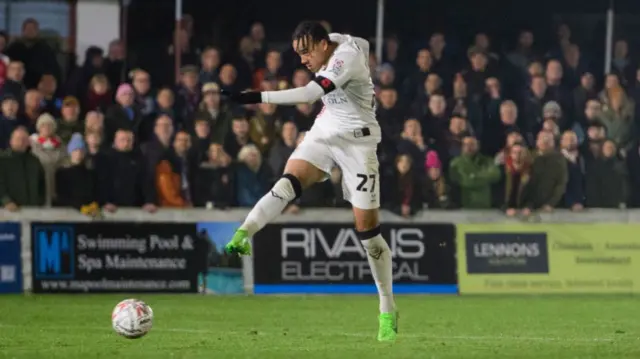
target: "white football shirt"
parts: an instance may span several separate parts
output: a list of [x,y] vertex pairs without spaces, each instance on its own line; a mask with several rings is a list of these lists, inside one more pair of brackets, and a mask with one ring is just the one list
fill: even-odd
[[350,131],[357,130],[367,127],[377,134],[379,133],[379,127],[375,114],[376,108],[375,93],[368,62],[369,52],[369,42],[363,39],[342,34],[332,33],[330,37],[331,41],[339,43],[325,67],[315,74],[318,76],[322,76],[332,81],[337,89],[321,97],[324,107],[313,125],[327,129],[334,129],[342,131]]

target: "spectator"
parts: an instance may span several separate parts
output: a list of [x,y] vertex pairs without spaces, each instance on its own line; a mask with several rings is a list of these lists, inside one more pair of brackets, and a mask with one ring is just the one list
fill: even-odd
[[91,111],[86,114],[84,124],[85,132],[94,132],[98,133],[102,136],[104,136],[104,115],[95,111]]
[[500,105],[499,110],[500,121],[499,125],[493,126],[489,131],[485,131],[484,142],[485,153],[494,157],[499,151],[505,147],[506,141],[510,133],[519,132],[517,125],[518,119],[518,109],[514,102],[510,100],[506,100]]
[[625,39],[620,39],[615,42],[613,54],[613,58],[611,63],[613,72],[619,77],[620,83],[623,87],[628,88],[632,85],[634,81],[636,68],[634,63],[629,54],[629,48],[628,43]]
[[294,122],[300,131],[306,131],[310,130],[318,114],[318,112],[314,106],[310,104],[304,103],[296,104],[291,115],[289,116],[289,120]]
[[38,158],[31,154],[29,150],[29,135],[24,127],[18,127],[12,132],[9,145],[10,149],[0,157],[0,204],[6,209],[10,211],[17,211],[19,207],[28,206],[41,206],[45,204],[46,198],[46,187],[44,170]]
[[19,104],[16,98],[11,95],[6,95],[2,100],[1,108],[2,114],[0,118],[0,150],[8,149],[11,135],[16,128],[25,125],[18,118],[18,114]]
[[127,70],[125,67],[126,54],[125,53],[125,47],[122,40],[116,39],[109,43],[107,55],[104,61],[104,66],[103,64],[104,71],[112,87],[116,87],[125,80],[125,75]]
[[295,71],[293,75],[292,82],[293,88],[297,88],[306,86],[311,80],[311,75],[310,77],[309,71],[303,68],[302,68],[295,70]]
[[243,90],[247,88],[236,82],[237,76],[237,72],[234,66],[230,64],[226,64],[221,67],[219,78],[220,84],[221,89],[231,92],[235,92]]
[[585,60],[581,55],[581,52],[579,46],[575,44],[570,44],[563,52],[563,67],[565,71],[564,78],[564,84],[569,88],[573,89],[581,83],[581,76],[589,69]]
[[294,123],[289,121],[284,123],[282,126],[281,134],[269,152],[268,162],[271,172],[276,175],[284,173],[285,164],[295,149],[296,147],[296,142],[298,135],[298,131]]
[[111,91],[111,87],[106,76],[102,74],[96,74],[91,79],[89,85],[89,90],[83,103],[83,111],[98,111],[102,113],[106,112],[113,102],[113,95]]
[[[444,34],[437,32],[432,34],[429,40],[429,47],[432,57],[432,71],[438,74],[443,79],[450,79],[453,73],[452,68],[452,60],[447,54],[445,50],[447,45]],[[448,83],[444,83],[445,88],[451,85]]]
[[429,112],[429,107],[430,99],[433,95],[437,94],[441,94],[442,90],[442,81],[440,77],[435,73],[431,73],[425,77],[424,84],[424,89],[420,91],[413,103],[411,111],[413,115],[419,117],[426,116]]
[[[405,121],[404,125],[404,129],[400,136],[398,143],[397,154],[408,154],[412,159],[412,163],[421,163],[425,158],[427,151],[427,146],[423,137],[420,123],[415,118],[410,118]],[[418,168],[417,173],[423,173],[425,169],[419,170]]]
[[597,98],[597,92],[595,88],[595,80],[593,74],[589,72],[586,72],[581,75],[580,80],[579,86],[575,87],[573,94],[573,107],[575,111],[574,117],[577,121],[583,125],[585,124],[584,119],[584,114],[585,108],[588,102],[593,99]]
[[512,217],[517,214],[517,210],[522,208],[524,204],[525,189],[526,189],[530,179],[532,160],[528,150],[520,141],[513,144],[506,149],[505,170],[505,204],[507,216]]
[[283,122],[277,111],[277,104],[259,104],[254,116],[251,117],[250,122],[250,137],[253,143],[255,143],[263,154],[267,153],[275,141],[276,131],[280,130]]
[[102,157],[104,154],[104,150],[102,134],[100,132],[91,131],[85,132],[84,141],[86,145],[85,153],[86,161],[90,166],[90,167],[95,168],[96,164],[100,162]]
[[467,87],[466,83],[461,75],[457,74],[453,82],[453,95],[447,102],[447,109],[450,113],[459,115],[465,117],[468,115],[468,111],[469,103],[467,93]]
[[[85,52],[84,63],[80,68],[76,68],[71,74],[66,83],[66,93],[80,99],[81,99],[84,104],[88,99],[87,90],[90,86],[93,77],[100,74],[104,74],[103,50],[95,46],[90,46]],[[116,86],[118,82],[109,84],[112,86]]]
[[617,147],[613,141],[608,140],[603,143],[601,155],[589,167],[586,176],[586,194],[587,206],[593,208],[625,208],[627,202],[629,190],[628,179],[628,172],[624,162],[618,158]]
[[453,158],[461,155],[463,138],[469,135],[468,124],[465,118],[455,115],[450,119],[448,134],[447,139],[448,148],[448,152],[449,158]]
[[10,44],[5,53],[8,57],[14,60],[20,61],[25,64],[26,74],[24,81],[27,88],[34,88],[44,73],[53,74],[56,79],[60,79],[61,75],[60,66],[57,61],[55,52],[47,43],[45,39],[41,38],[39,32],[39,24],[34,18],[27,18],[22,25],[22,37]]
[[529,80],[535,77],[540,77],[540,76],[544,77],[544,69],[543,64],[539,61],[532,61],[528,66],[527,71],[529,76],[526,82],[527,83],[531,82]]
[[141,145],[141,151],[145,158],[145,162],[149,165],[148,173],[153,174],[160,161],[167,157],[167,153],[170,152],[172,145],[171,141],[174,134],[174,128],[171,120],[167,115],[162,115],[156,119],[154,130],[154,135],[152,140]]
[[207,153],[212,142],[211,139],[211,131],[209,125],[209,121],[203,118],[196,118],[195,123],[195,129],[193,139],[193,144],[189,152],[189,157],[192,164],[197,167],[201,162],[206,161]]
[[462,207],[468,209],[485,209],[491,207],[491,185],[499,180],[500,174],[497,166],[493,163],[493,159],[478,153],[478,144],[476,139],[471,136],[466,136],[463,141],[462,155],[456,158],[451,162],[450,169],[450,175],[451,181],[460,187]]
[[388,142],[392,141],[398,136],[399,136],[402,130],[402,122],[404,118],[404,114],[402,109],[398,102],[398,97],[396,89],[385,87],[380,90],[379,96],[378,94],[379,105],[376,110],[376,117],[382,128],[382,135],[385,137],[383,141]]
[[602,114],[601,119],[607,130],[608,138],[612,140],[619,145],[621,149],[625,150],[631,144],[634,131],[633,127],[634,113],[634,105],[621,87],[616,87],[606,91],[604,110]]
[[586,103],[583,109],[583,114],[581,114],[579,122],[581,126],[574,126],[574,130],[578,137],[579,143],[584,143],[586,139],[586,129],[590,127],[594,123],[598,123],[602,124],[601,116],[602,114],[602,106],[600,102],[596,99],[589,99]]
[[259,22],[254,22],[251,27],[249,39],[250,39],[253,47],[253,57],[255,65],[259,67],[264,65],[260,61],[264,60],[266,53],[266,39],[265,30],[263,24]]
[[636,140],[634,144],[630,149],[627,154],[626,158],[626,162],[629,174],[629,204],[631,208],[640,208],[640,141]]
[[146,118],[150,117],[155,118],[153,116],[156,111],[155,107],[156,107],[155,97],[151,89],[151,79],[148,72],[140,69],[135,69],[131,71],[130,76],[132,85],[135,95],[134,103],[139,113]]
[[448,158],[442,156],[446,156],[447,143],[446,142],[447,134],[449,126],[449,118],[446,112],[446,102],[444,96],[439,94],[433,94],[429,100],[429,113],[422,125],[423,132],[422,134],[424,138],[429,138],[438,152],[442,160],[446,163],[448,163]]
[[378,69],[378,78],[375,84],[377,85],[376,88],[377,89],[384,87],[396,88],[396,76],[394,68],[391,64],[385,63]]
[[253,80],[253,88],[258,89],[263,81],[273,81],[278,82],[286,80],[286,78],[282,72],[282,61],[280,52],[272,49],[267,52],[266,57],[265,66],[264,68],[260,68],[255,72]]
[[233,168],[231,165],[231,158],[224,151],[222,145],[213,142],[208,149],[206,161],[200,164],[194,177],[195,181],[195,186],[194,205],[198,207],[217,208],[226,209],[235,203],[234,177]]
[[62,100],[57,95],[57,80],[53,75],[49,74],[44,74],[40,80],[37,87],[38,91],[42,94],[43,98],[43,111],[48,113],[56,117],[60,117],[60,111]]
[[43,101],[42,95],[39,91],[35,90],[30,90],[26,92],[24,100],[24,108],[22,113],[19,117],[21,122],[24,123],[30,133],[35,132],[36,128],[36,123],[43,111],[41,106]]
[[406,155],[399,155],[396,159],[396,164],[394,174],[383,181],[382,186],[387,192],[384,199],[387,209],[403,217],[407,218],[412,216],[422,209],[422,189],[421,176],[416,176],[412,167],[412,160],[410,156]]
[[172,155],[174,156],[175,160],[173,168],[180,176],[180,185],[181,183],[180,191],[182,196],[191,207],[193,195],[192,193],[193,175],[196,170],[197,165],[190,161],[189,152],[192,145],[190,134],[185,131],[178,131],[173,142],[173,150]]
[[[255,64],[254,51],[255,50],[253,42],[250,37],[246,36],[240,39],[238,49],[239,55],[234,64],[235,65],[237,80],[234,77],[234,82],[238,87],[240,89],[249,89],[252,85],[252,75],[255,69],[260,67],[261,64]],[[220,79],[223,83],[221,84],[224,89],[227,84],[221,71]],[[260,60],[264,58],[264,56],[260,56]],[[222,70],[224,72],[224,65]]]
[[[164,87],[160,89],[157,93],[154,108],[154,112],[148,116],[144,121],[151,122],[155,121],[159,116],[164,115],[168,116],[172,120],[174,128],[180,125],[176,120],[176,114],[174,109],[175,101],[173,91],[169,88]],[[186,127],[192,126],[191,122],[187,121],[184,125]]]
[[507,57],[510,62],[517,68],[521,70],[524,77],[528,67],[536,58],[535,54],[533,50],[534,36],[532,32],[527,30],[524,30],[519,33],[518,42],[516,48],[513,52],[509,53]]
[[564,203],[566,207],[576,211],[583,210],[585,197],[584,191],[586,164],[582,155],[580,155],[577,135],[572,131],[566,131],[562,134],[561,143],[561,152],[567,161],[568,180],[564,196]]
[[220,88],[218,84],[213,82],[204,84],[202,88],[203,98],[199,106],[199,111],[195,118],[200,118],[207,119],[211,132],[211,141],[218,143],[223,144],[230,130],[231,122],[231,116],[227,109],[222,106],[220,96]]
[[95,169],[85,161],[86,148],[81,133],[74,133],[71,138],[67,147],[68,158],[63,166],[57,169],[55,174],[56,192],[57,196],[52,205],[62,207],[72,207],[91,217],[96,217],[100,215],[100,210],[97,200],[97,181]]
[[405,80],[403,84],[402,95],[404,99],[410,103],[413,103],[419,91],[420,87],[422,87],[429,73],[431,73],[432,61],[431,52],[427,49],[420,49],[416,56],[416,67],[413,74],[409,75]]
[[467,53],[470,65],[468,70],[463,75],[467,86],[468,92],[472,99],[479,99],[485,91],[486,81],[489,77],[495,77],[492,70],[488,68],[488,61],[487,54],[475,47],[471,47]]
[[171,156],[165,156],[168,157],[161,160],[156,167],[156,188],[158,195],[158,202],[160,207],[186,208],[190,205],[187,200],[183,197],[181,175],[176,170],[172,164],[172,160]]
[[177,116],[176,120],[179,125],[179,129],[186,125],[185,121],[191,118],[196,112],[200,103],[201,97],[201,90],[198,83],[198,69],[194,66],[186,66],[181,71],[180,82],[176,90],[176,99],[175,103],[176,115]]
[[566,160],[560,153],[555,150],[555,146],[553,134],[542,130],[538,135],[537,140],[537,147],[531,167],[530,174],[530,178],[526,188],[523,200],[524,208],[522,213],[526,216],[531,215],[531,210],[541,210],[549,213],[560,202],[565,191],[568,180],[568,174]]
[[607,137],[606,132],[606,128],[602,123],[598,122],[594,122],[589,125],[587,132],[587,137],[583,145],[582,152],[588,162],[594,159],[599,157],[602,151],[602,145]]
[[64,145],[61,139],[56,135],[57,126],[56,121],[50,114],[44,113],[38,119],[36,127],[37,132],[30,136],[30,145],[32,154],[39,159],[44,170],[46,185],[46,192],[45,205],[50,206],[56,195],[55,192],[56,187],[55,180],[55,175],[56,171],[61,165],[66,155]]
[[7,78],[2,88],[2,94],[6,96],[7,95],[13,96],[21,102],[25,99],[26,88],[23,82],[23,80],[25,73],[24,64],[20,61],[12,60],[9,64],[7,70]]
[[449,187],[446,182],[442,172],[442,164],[436,152],[434,151],[429,151],[426,156],[425,163],[425,167],[427,172],[426,181],[424,188],[424,201],[427,207],[431,209],[447,209],[451,207],[451,200],[449,194]]
[[510,148],[516,144],[524,145],[524,140],[522,136],[519,132],[512,132],[507,135],[506,140],[505,146],[501,151],[497,153],[494,159],[494,163],[499,166],[505,166],[505,160],[509,156]]
[[249,144],[252,144],[251,140],[249,136],[249,131],[250,127],[247,119],[243,117],[237,117],[233,119],[231,128],[232,132],[224,142],[224,149],[226,153],[233,158],[237,158],[241,148]]
[[522,117],[521,126],[526,141],[531,145],[533,145],[535,141],[534,139],[537,133],[541,130],[543,120],[542,115],[543,105],[552,99],[547,93],[547,85],[543,76],[537,76],[532,78],[529,90],[527,92],[524,105],[524,117]]
[[221,59],[220,52],[217,48],[213,47],[208,47],[203,50],[201,57],[201,67],[199,77],[199,83],[204,84],[211,82],[215,82],[219,81],[218,75],[221,63]]
[[118,207],[135,207],[142,206],[143,210],[152,213],[156,211],[155,200],[155,188],[152,174],[148,173],[148,166],[141,154],[134,150],[134,136],[132,131],[127,129],[121,129],[116,131],[114,138],[113,148],[106,153],[102,161],[97,164],[99,201],[107,212],[115,212]]
[[133,88],[128,84],[121,84],[116,91],[116,104],[112,105],[107,111],[105,117],[105,141],[109,143],[113,142],[116,131],[120,129],[126,129],[132,132],[135,138],[141,143],[145,142],[148,138],[148,134],[142,133],[144,129],[142,125],[143,119],[137,108],[134,105],[135,94]]
[[82,123],[79,119],[80,113],[80,108],[78,100],[75,97],[67,96],[62,103],[61,114],[61,118],[58,122],[57,134],[65,145],[70,141],[72,134],[77,133],[83,133],[83,127]]
[[235,176],[236,182],[236,189],[238,206],[243,207],[249,207],[254,206],[257,202],[267,191],[270,185],[271,174],[266,165],[262,161],[262,157],[258,149],[255,145],[249,144],[242,147],[238,154],[238,163]]

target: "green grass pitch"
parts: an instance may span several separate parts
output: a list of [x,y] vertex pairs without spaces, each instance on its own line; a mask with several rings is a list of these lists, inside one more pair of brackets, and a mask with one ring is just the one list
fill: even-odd
[[[506,297],[400,296],[396,298],[401,310],[399,340],[393,345],[375,342],[377,326],[377,298],[373,296],[348,296],[224,297],[189,295],[141,295],[0,296],[0,358],[212,358],[308,359],[345,358],[414,358],[418,359],[441,358],[471,359],[480,358],[558,358],[565,359],[640,358],[640,298],[628,296],[510,296]],[[110,314],[117,301],[133,296],[146,301],[154,310],[154,328],[146,337],[135,340],[124,339],[113,332],[110,325]]]

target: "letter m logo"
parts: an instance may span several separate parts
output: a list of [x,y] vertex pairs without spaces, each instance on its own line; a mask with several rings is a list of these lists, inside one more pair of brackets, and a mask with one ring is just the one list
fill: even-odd
[[73,278],[74,274],[74,266],[75,258],[74,254],[75,240],[74,231],[71,226],[42,226],[34,225],[32,229],[33,242],[32,240],[34,258],[33,261],[33,270],[36,278],[47,278],[52,279]]

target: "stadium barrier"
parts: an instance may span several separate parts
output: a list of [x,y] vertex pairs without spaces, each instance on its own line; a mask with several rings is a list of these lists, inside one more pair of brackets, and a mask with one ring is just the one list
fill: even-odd
[[[239,260],[226,256],[221,249],[246,214],[246,210],[215,211],[194,209],[180,210],[164,210],[151,214],[135,209],[122,209],[99,220],[92,220],[71,209],[26,209],[13,213],[0,210],[0,292],[130,292],[145,291],[229,293],[323,293],[332,294],[373,292],[365,257],[352,228],[352,213],[347,209],[306,210],[298,215],[284,215],[258,235],[255,246],[258,257]],[[640,224],[640,211],[593,210],[582,213],[559,211],[536,218],[538,223],[527,224],[515,219],[509,219],[496,211],[426,211],[411,219],[405,219],[384,211],[381,215],[384,234],[394,253],[396,290],[403,293],[625,293],[636,292],[640,278],[639,258],[640,244],[634,234]]]

